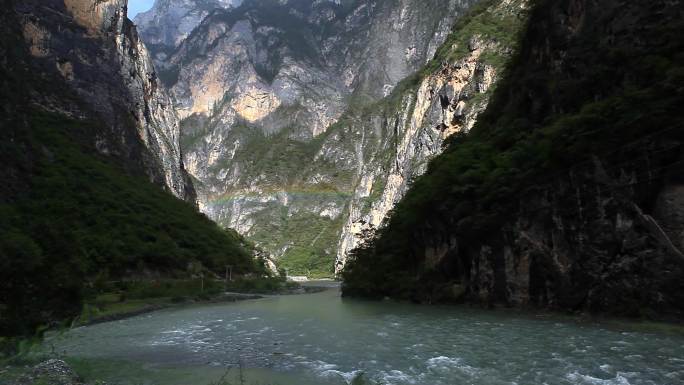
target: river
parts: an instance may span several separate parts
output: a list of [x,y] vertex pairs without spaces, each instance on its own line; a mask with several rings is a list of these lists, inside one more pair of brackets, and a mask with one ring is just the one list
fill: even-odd
[[597,323],[577,322],[565,317],[443,306],[422,306],[389,301],[375,302],[340,298],[338,287],[331,287],[321,293],[270,297],[242,302],[168,309],[124,320],[74,329],[47,341],[56,351],[67,355],[86,376],[104,380],[109,384],[134,384],[203,385],[217,380],[231,367],[226,377],[235,383],[241,372],[249,384],[309,385],[376,384],[458,385],[539,384],[631,384],[684,384],[684,336],[622,330]]

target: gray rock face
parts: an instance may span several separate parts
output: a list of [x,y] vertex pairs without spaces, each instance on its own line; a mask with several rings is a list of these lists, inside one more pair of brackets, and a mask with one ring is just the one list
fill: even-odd
[[141,32],[141,36],[149,49],[156,64],[162,65],[167,57],[192,31],[207,15],[215,9],[222,9],[240,6],[243,0],[156,0],[151,10],[136,15],[134,21]]
[[136,27],[126,18],[127,0],[87,1],[82,0],[46,1],[28,0],[16,6],[16,12],[23,30],[23,34],[40,76],[62,78],[66,87],[76,95],[76,100],[64,100],[58,92],[35,95],[36,102],[45,108],[78,117],[86,118],[95,114],[110,125],[100,132],[91,134],[99,151],[125,160],[132,170],[144,170],[150,179],[163,186],[179,198],[194,201],[194,190],[182,162],[179,139],[180,135],[178,119],[169,96],[160,85],[149,54],[137,34]]
[[349,205],[348,212],[338,246],[335,267],[337,274],[344,267],[348,253],[382,225],[386,217],[404,195],[412,180],[425,172],[428,161],[441,152],[443,140],[456,133],[467,133],[474,124],[479,113],[486,107],[490,89],[500,69],[483,59],[482,55],[502,53],[507,49],[494,42],[483,42],[477,36],[472,39],[478,43],[463,56],[454,62],[444,64],[439,71],[424,78],[416,88],[402,95],[399,104],[378,114],[371,115],[371,120],[387,134],[376,138],[380,143],[375,145],[371,142],[364,145],[375,149],[360,165],[359,180]]
[[[429,13],[415,0],[396,3],[365,1],[350,2],[344,6],[330,2],[286,1],[251,1],[234,10],[216,9],[193,33],[166,62],[167,71],[177,73],[170,80],[183,118],[195,114],[207,116],[232,114],[270,133],[292,124],[297,126],[303,139],[317,136],[336,120],[349,103],[348,97],[354,96],[360,102],[386,96],[395,84],[421,67],[444,39],[453,21],[468,3],[444,0],[432,0]],[[224,107],[224,99],[232,100],[229,110],[215,114],[211,109]],[[292,116],[294,111],[305,113],[306,117],[297,119]],[[280,108],[288,108],[287,114],[276,112]],[[289,119],[282,123],[275,123],[284,117]]]
[[[462,0],[342,1],[291,1],[247,1],[235,9],[219,8],[210,13],[163,63],[161,78],[170,86],[182,123],[185,166],[196,180],[201,210],[224,226],[231,226],[246,234],[298,273],[331,271],[351,197],[358,195],[357,184],[383,178],[367,164],[372,154],[387,147],[393,130],[383,131],[382,124],[365,124],[371,115],[364,112],[373,103],[389,95],[400,81],[426,64],[447,37],[454,22],[472,2]],[[412,164],[413,152],[407,148],[405,169],[421,163],[439,150],[441,139],[447,135],[430,126],[431,133],[412,134],[438,137]],[[419,97],[424,104],[416,115],[432,111],[436,100],[426,86]],[[391,167],[392,159],[384,158],[373,163],[373,167]],[[155,32],[142,23],[143,36]],[[431,123],[417,125],[409,130],[421,131]],[[479,68],[475,58],[467,72]],[[359,209],[353,209],[355,223],[359,220]],[[163,19],[153,11],[147,18]],[[420,170],[407,171],[406,177]]]

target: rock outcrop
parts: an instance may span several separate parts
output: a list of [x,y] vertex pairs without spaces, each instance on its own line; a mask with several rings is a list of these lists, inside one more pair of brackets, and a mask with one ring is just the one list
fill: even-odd
[[23,34],[38,74],[52,84],[51,78],[56,77],[75,95],[76,101],[64,97],[59,85],[53,83],[54,91],[46,90],[34,96],[35,103],[42,105],[44,109],[61,112],[73,117],[101,119],[107,123],[109,130],[92,134],[91,138],[100,152],[126,160],[132,170],[143,170],[151,180],[165,187],[178,197],[194,203],[195,193],[182,161],[178,118],[168,95],[160,84],[148,52],[138,35],[135,26],[126,18],[127,0],[88,1],[81,0],[24,1],[17,3],[13,10],[23,29]]
[[235,9],[216,8],[166,61],[165,67],[176,76],[168,76],[183,117],[194,115],[221,117],[228,128],[242,121],[267,133],[275,133],[293,125],[296,139],[310,139],[323,133],[340,115],[349,103],[347,99],[354,93],[372,100],[387,95],[394,85],[420,67],[430,58],[446,36],[452,23],[468,4],[454,1],[434,0],[428,13],[420,2],[406,0],[397,4],[389,4],[366,1],[341,5],[334,2],[276,1],[250,1]]
[[23,376],[16,382],[12,385],[30,385],[39,384],[62,385],[85,385],[81,379],[65,361],[57,359],[50,359],[34,366],[28,373]]

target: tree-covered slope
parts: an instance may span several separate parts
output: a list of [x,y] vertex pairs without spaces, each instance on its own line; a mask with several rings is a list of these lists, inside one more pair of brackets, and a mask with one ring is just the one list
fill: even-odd
[[657,1],[607,2],[536,0],[520,49],[487,109],[469,134],[453,136],[445,152],[430,163],[427,173],[416,181],[377,236],[355,251],[343,274],[345,295],[388,296],[424,301],[462,301],[575,310],[607,311],[626,315],[681,314],[683,310],[684,222],[682,159],[684,87],[682,6],[677,2]]
[[2,332],[29,331],[38,324],[80,312],[80,300],[83,287],[99,275],[113,279],[125,276],[150,274],[183,275],[190,262],[201,262],[206,268],[218,272],[224,271],[226,265],[232,265],[236,273],[247,273],[257,270],[249,247],[237,233],[220,229],[215,223],[196,211],[195,207],[170,195],[148,181],[141,175],[129,175],[110,159],[106,159],[72,138],[73,133],[98,129],[96,122],[82,122],[66,119],[62,116],[33,111],[18,140],[21,145],[16,147],[3,141],[3,158],[23,159],[22,152],[30,152],[32,159],[31,169],[21,177],[27,185],[26,190],[0,203],[0,291],[2,299]]

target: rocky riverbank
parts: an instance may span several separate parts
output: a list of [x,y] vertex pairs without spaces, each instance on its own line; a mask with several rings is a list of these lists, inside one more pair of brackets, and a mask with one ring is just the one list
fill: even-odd
[[[9,380],[9,385],[28,385],[39,384],[62,385],[86,385],[74,370],[65,361],[58,359],[50,359],[31,367],[27,367],[24,373],[18,374],[18,378]],[[4,373],[0,370],[0,379],[3,379]],[[97,382],[97,385],[104,385],[104,382]],[[9,370],[7,368],[5,372]]]

